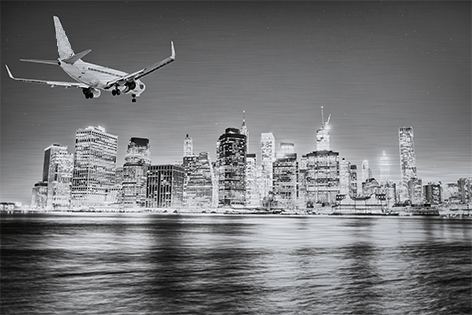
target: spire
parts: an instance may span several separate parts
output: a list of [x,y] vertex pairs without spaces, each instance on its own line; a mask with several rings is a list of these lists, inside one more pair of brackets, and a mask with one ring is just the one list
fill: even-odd
[[324,129],[324,117],[323,106],[321,106],[321,110],[322,122],[322,129]]
[[242,125],[240,130],[241,134],[243,134],[247,136],[248,136],[248,130],[246,125],[245,116],[245,111],[243,111],[243,120]]

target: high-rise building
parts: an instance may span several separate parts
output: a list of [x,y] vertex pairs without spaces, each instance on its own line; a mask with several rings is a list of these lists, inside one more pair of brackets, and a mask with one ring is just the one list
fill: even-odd
[[349,194],[351,198],[355,198],[358,196],[358,192],[357,173],[357,165],[350,165],[350,181]]
[[463,204],[467,204],[471,203],[472,199],[472,177],[468,177],[466,178],[462,178],[458,179],[457,184],[458,182],[458,190],[460,198],[460,202]]
[[76,139],[74,161],[74,167],[72,181],[71,201],[72,205],[77,207],[84,206],[101,206],[107,204],[107,192],[114,187],[117,150],[118,136],[107,133],[104,128],[100,126],[96,127],[91,126],[83,129],[78,129],[76,133]]
[[423,193],[426,203],[428,203],[432,205],[437,205],[442,203],[442,188],[440,183],[433,183],[431,182],[423,186]]
[[316,203],[323,204],[331,204],[336,202],[336,197],[340,190],[339,187],[339,153],[337,152],[322,150],[324,151],[315,151],[308,154],[307,155],[306,189],[306,197],[307,205]]
[[402,185],[400,191],[400,201],[411,200],[408,191],[408,182],[413,178],[417,178],[416,162],[416,158],[414,148],[414,140],[413,127],[400,127],[399,130],[399,146],[400,156],[401,178]]
[[208,152],[202,152],[197,156],[185,156],[183,165],[185,172],[184,197],[184,206],[188,208],[208,208],[213,206],[213,170],[211,166],[210,158]]
[[179,208],[183,206],[183,195],[185,171],[183,167],[179,165],[152,165],[148,167],[147,178],[146,208]]
[[321,106],[322,121],[322,125],[321,128],[317,130],[316,135],[316,151],[330,151],[330,147],[329,124],[330,116],[328,116],[328,118],[326,122],[324,120],[323,106]]
[[144,207],[146,202],[147,169],[151,163],[151,154],[149,140],[145,138],[132,137],[128,145],[127,152],[125,158],[125,162],[123,166],[122,196],[121,201],[124,207]]
[[350,162],[348,161],[344,158],[342,158],[339,164],[339,170],[340,174],[339,179],[340,194],[343,195],[347,195],[349,194],[350,184]]
[[224,133],[219,138],[217,142],[217,147],[216,168],[218,179],[218,196],[219,204],[224,205],[245,205],[246,183],[246,150],[247,146],[246,141],[246,136],[240,133],[240,130],[236,128],[227,128]]
[[423,194],[422,196],[423,191],[422,180],[416,177],[412,177],[407,183],[409,200],[410,200],[411,204],[415,205],[419,205],[423,204]]
[[49,165],[47,173],[47,208],[69,208],[71,200],[71,188],[73,169],[73,155],[67,151],[67,146],[61,146],[57,144],[54,144],[45,149],[45,162],[48,161]]
[[260,182],[261,170],[257,163],[256,154],[252,153],[251,155],[249,152],[246,156],[246,205],[249,206],[256,207],[260,206],[261,199],[259,186]]
[[47,193],[48,195],[47,186],[47,182],[42,181],[38,181],[40,182],[35,183],[33,189],[32,188],[31,208],[34,209],[42,209],[46,208],[47,204]]
[[[243,120],[242,125],[240,129],[240,133],[246,136],[246,143],[248,147],[249,145],[249,132],[246,124],[245,115],[245,111],[243,111]],[[246,148],[246,151],[248,151],[248,148]]]
[[184,152],[184,157],[189,156],[193,156],[193,141],[191,137],[187,134],[185,139],[184,140],[183,148]]
[[362,181],[363,183],[367,181],[370,177],[369,176],[369,164],[368,160],[363,160],[362,165]]
[[384,150],[380,158],[380,179],[381,181],[385,181],[389,180],[390,176],[389,164],[389,160],[387,155],[385,151]]
[[260,192],[262,198],[267,197],[270,191],[272,191],[273,179],[273,164],[275,160],[276,155],[275,146],[275,136],[270,132],[268,133],[262,133],[261,136],[261,183]]
[[277,158],[273,165],[273,192],[276,198],[278,205],[283,207],[286,209],[293,209],[297,207],[298,197],[299,197],[298,192],[298,170],[297,153],[286,153],[283,157]]

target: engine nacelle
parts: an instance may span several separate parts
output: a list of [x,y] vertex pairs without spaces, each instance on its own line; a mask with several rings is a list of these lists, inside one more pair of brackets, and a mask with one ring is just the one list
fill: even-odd
[[88,87],[90,88],[84,88],[82,89],[86,99],[97,98],[101,95],[101,91],[92,87]]
[[128,82],[124,85],[127,87],[123,90],[124,93],[128,93],[132,92],[134,94],[138,96],[144,91],[146,87],[145,87],[144,83],[139,80],[135,81],[132,81]]
[[96,98],[100,97],[101,93],[101,91],[99,89],[91,88],[91,93],[92,93],[94,98]]

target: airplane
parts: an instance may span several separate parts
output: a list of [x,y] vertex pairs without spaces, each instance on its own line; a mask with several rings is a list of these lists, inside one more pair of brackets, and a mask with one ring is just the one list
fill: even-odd
[[66,88],[72,87],[81,88],[86,99],[98,98],[101,94],[100,90],[107,91],[111,91],[113,96],[124,94],[131,94],[132,98],[132,102],[136,102],[136,97],[139,97],[144,91],[146,87],[140,79],[145,76],[169,64],[175,60],[175,52],[173,43],[171,40],[171,56],[163,60],[135,72],[129,73],[114,69],[82,61],[84,56],[91,52],[91,48],[76,54],[74,53],[60,21],[57,16],[53,16],[59,56],[57,60],[20,59],[21,61],[53,65],[58,65],[73,79],[78,82],[65,82],[18,78],[14,77],[8,66],[5,65],[10,79],[29,83],[46,84],[52,87],[59,86]]

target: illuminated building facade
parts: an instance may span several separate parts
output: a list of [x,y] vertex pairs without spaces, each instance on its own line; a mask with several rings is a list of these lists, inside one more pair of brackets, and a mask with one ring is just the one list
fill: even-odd
[[469,178],[461,178],[457,181],[458,185],[458,190],[460,198],[460,202],[463,204],[467,204],[471,203],[472,191],[472,177],[467,177]]
[[368,160],[363,160],[362,165],[362,182],[365,182],[370,178],[369,173],[370,167],[369,169],[369,164]]
[[184,196],[184,206],[188,208],[205,208],[212,207],[213,203],[213,170],[211,166],[210,158],[208,152],[202,152],[197,156],[185,156],[183,160],[183,166],[185,171]]
[[257,163],[256,158],[256,154],[247,154],[246,157],[246,206],[260,206],[261,197],[259,191],[260,173],[260,168]]
[[400,201],[412,200],[411,199],[408,193],[408,182],[413,178],[417,178],[416,162],[416,158],[414,148],[414,135],[412,127],[400,127],[399,130],[399,144],[400,156],[401,178],[402,186],[399,192],[400,194]]
[[440,184],[438,183],[427,183],[429,184],[423,186],[423,193],[426,203],[433,205],[437,205],[441,203],[442,203],[442,188]]
[[422,192],[423,194],[422,180],[418,178],[414,177],[409,180],[407,184],[408,184],[408,193],[410,200],[411,204],[415,205],[419,205],[423,204],[423,197]]
[[357,165],[350,165],[350,179],[349,194],[351,198],[355,198],[358,196],[358,192],[357,173]]
[[273,165],[273,192],[275,195],[278,205],[283,207],[286,209],[294,209],[297,205],[298,197],[298,165],[296,153],[287,153],[283,157],[277,158]]
[[219,138],[217,142],[217,152],[216,165],[218,180],[218,199],[220,205],[245,205],[246,185],[246,147],[247,149],[246,135],[241,134],[239,129],[235,128],[227,128],[224,133]]
[[183,195],[185,172],[183,167],[178,165],[152,165],[148,167],[147,178],[146,205],[147,208],[179,208],[183,206]]
[[36,183],[35,182],[33,189],[32,188],[31,208],[34,209],[45,209],[47,205],[47,199],[48,191],[47,182],[41,181]]
[[47,203],[46,207],[50,209],[62,208],[62,209],[70,207],[71,197],[71,189],[73,169],[73,155],[67,151],[67,146],[61,146],[57,144],[54,144],[45,149],[45,155],[43,173],[43,180],[46,179],[47,185]]
[[276,155],[275,148],[275,136],[270,132],[268,133],[262,133],[261,136],[261,181],[260,192],[262,198],[266,197],[272,189],[273,181],[273,164],[275,160]]
[[350,162],[348,161],[344,158],[342,158],[339,163],[339,174],[340,172],[339,179],[339,184],[340,192],[338,192],[342,195],[349,195],[350,183],[350,176],[351,178],[350,170]]
[[339,153],[331,151],[315,151],[307,155],[306,187],[306,199],[307,205],[316,203],[325,204],[331,204],[336,202],[336,195],[339,194]]
[[72,206],[98,206],[107,204],[107,192],[114,187],[118,137],[114,135],[107,133],[103,127],[97,127],[89,127],[77,130],[76,135],[76,139],[74,161],[74,167],[72,181],[71,202]]
[[147,169],[151,163],[151,154],[149,140],[145,138],[132,137],[128,145],[127,152],[125,158],[125,162],[123,166],[122,181],[122,193],[121,202],[124,207],[144,207],[146,202]]

